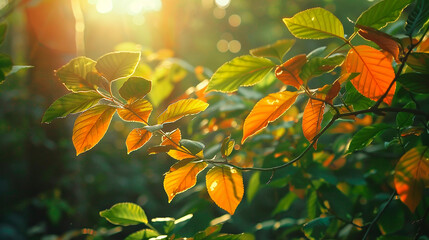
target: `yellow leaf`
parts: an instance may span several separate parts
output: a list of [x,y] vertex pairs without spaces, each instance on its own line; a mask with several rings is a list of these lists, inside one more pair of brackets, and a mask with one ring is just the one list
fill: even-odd
[[221,208],[225,210],[232,215],[233,215],[237,207],[241,201],[244,193],[243,181],[242,172],[234,168],[225,166],[221,167],[215,166],[207,173],[206,178],[206,183],[208,192],[212,200]]
[[134,102],[130,104],[126,104],[123,108],[117,110],[119,115],[122,119],[126,121],[147,123],[152,110],[153,109],[151,104],[147,100],[141,99],[139,99]]
[[196,99],[183,99],[185,100],[180,100],[168,106],[166,110],[161,114],[159,115],[158,120],[158,124],[172,122],[176,121],[185,116],[199,113],[200,112],[205,110],[208,106],[208,104],[200,100]]
[[294,57],[290,59],[281,65],[276,67],[275,73],[276,77],[285,84],[288,85],[294,86],[295,88],[299,89],[303,82],[299,75],[300,72],[307,60],[305,54],[301,54]]
[[126,140],[127,151],[128,155],[129,153],[138,149],[142,147],[145,143],[149,141],[152,136],[152,133],[143,128],[135,128],[137,129],[133,129],[129,134]]
[[113,52],[105,55],[99,58],[95,66],[98,72],[110,82],[111,82],[120,78],[123,78],[131,76],[135,70],[140,60],[140,52]]
[[[168,134],[169,138],[163,136],[161,146],[171,146],[172,148],[167,153],[169,156],[177,160],[190,159],[190,158],[195,159],[197,158],[189,152],[184,146],[179,147],[181,138],[181,133],[180,129],[175,129],[175,130],[169,133]],[[202,153],[197,154],[201,157],[202,157]]]
[[[302,120],[302,127],[304,135],[309,142],[313,141],[314,137],[319,133],[321,129],[321,125],[323,118],[325,103],[321,101],[312,99],[309,99],[309,100],[304,110],[304,112]],[[317,141],[316,141],[313,146],[316,150],[317,148]],[[315,96],[317,97],[315,98],[321,98],[320,94]]]

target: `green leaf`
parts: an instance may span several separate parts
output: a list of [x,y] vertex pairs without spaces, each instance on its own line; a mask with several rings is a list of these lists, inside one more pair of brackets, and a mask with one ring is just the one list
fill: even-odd
[[303,231],[306,237],[312,240],[324,239],[323,238],[327,230],[333,219],[333,217],[319,217],[321,218],[316,218],[307,223],[303,225]]
[[404,226],[405,220],[405,214],[403,204],[398,201],[392,201],[389,206],[389,207],[381,216],[378,222],[377,222],[380,229],[384,234],[388,234],[396,232],[400,230]]
[[159,124],[155,125],[147,126],[142,127],[150,132],[152,132],[152,133],[157,131],[163,128],[163,124]]
[[343,26],[339,19],[334,15],[330,12],[322,8],[313,8],[297,13],[291,18],[283,18],[283,20],[289,30],[295,37],[303,39],[324,39],[334,37],[344,39],[344,31]]
[[[322,186],[318,188],[317,193],[320,203],[327,208],[329,208],[329,212],[330,212],[334,215],[339,217],[343,219],[351,219],[351,214],[353,209],[353,205],[350,199],[336,187],[336,185],[327,184],[323,184]],[[327,202],[329,204],[324,204]]]
[[257,57],[271,57],[279,59],[281,61],[286,53],[291,49],[294,44],[296,40],[292,39],[282,39],[284,40],[279,40],[272,44],[250,50],[250,54]]
[[0,43],[1,45],[4,41],[6,36],[7,28],[8,28],[7,24],[3,22],[3,23],[0,24]]
[[21,70],[31,68],[34,66],[26,65],[13,65],[11,70],[10,70],[6,76],[9,76],[18,72]]
[[410,54],[406,63],[409,66],[413,69],[418,72],[427,73],[429,73],[429,53],[417,52],[415,52]]
[[384,130],[391,127],[389,125],[382,123],[378,123],[380,124],[376,124],[369,126],[367,126],[359,130],[353,137],[348,149],[347,153],[351,153],[357,150],[359,150],[369,145],[373,140],[376,137]]
[[0,53],[0,83],[2,83],[7,75],[12,69],[12,64],[13,66],[12,60],[8,55]]
[[229,156],[232,152],[234,148],[235,142],[232,138],[231,140],[229,135],[228,137],[223,140],[221,147],[221,152],[223,157],[225,157]]
[[410,13],[409,15],[405,26],[406,34],[410,36],[413,36],[417,29],[417,33],[418,33],[421,27],[428,21],[429,17],[429,1],[425,0],[417,0],[416,4],[413,9]]
[[353,106],[354,110],[360,110],[367,109],[372,106],[373,102],[373,101],[368,98],[365,97],[357,91],[353,85],[350,81],[348,81],[345,88],[346,89],[346,93],[345,100],[346,104],[351,105]]
[[153,238],[159,236],[159,234],[155,231],[151,229],[145,229],[138,231],[131,234],[124,239],[127,240],[147,240],[151,238]]
[[205,146],[203,143],[186,139],[182,139],[178,142],[182,145],[192,153],[195,154],[197,154],[206,147]]
[[238,57],[222,65],[213,75],[208,85],[206,92],[213,90],[224,92],[233,92],[237,90],[241,86],[250,86],[255,84],[262,80],[271,70],[275,65],[271,60],[264,58],[256,57],[248,55]]
[[249,181],[249,182],[246,193],[248,203],[251,203],[256,194],[257,194],[260,187],[260,172],[255,172],[251,177]]
[[110,82],[114,81],[121,78],[125,78],[131,76],[134,72],[140,60],[140,52],[113,52],[105,55],[99,58],[96,63],[95,67],[99,73],[100,73]]
[[81,112],[97,104],[100,99],[102,99],[102,96],[95,92],[81,92],[77,93],[71,93],[64,96],[58,99],[53,103],[51,105],[46,111],[42,119],[42,123],[49,123],[56,118],[62,118],[67,116],[68,114]]
[[139,205],[132,203],[118,203],[113,206],[109,209],[100,212],[100,216],[105,218],[113,224],[125,226],[132,225],[136,225],[142,223],[148,223],[146,215],[143,209]]
[[56,75],[58,76],[60,80],[69,90],[74,92],[94,90],[93,85],[87,81],[87,74],[93,71],[95,66],[96,62],[91,59],[84,57],[80,57],[73,59],[68,63],[56,71]]
[[119,94],[127,101],[131,99],[132,100],[143,98],[143,97],[150,92],[151,88],[151,81],[144,79],[146,78],[138,77],[132,77],[127,80],[119,90]]
[[378,29],[385,27],[388,23],[396,21],[399,17],[406,6],[410,4],[414,0],[383,0],[372,6],[367,10],[362,13],[359,17],[356,23],[362,25]]
[[292,192],[289,192],[280,200],[275,209],[272,213],[272,215],[276,215],[276,214],[281,212],[284,211],[288,210],[291,205],[295,200],[297,198],[296,194]]
[[[399,112],[396,117],[396,123],[397,127],[401,128],[405,127],[410,126],[413,124],[414,118],[414,114],[405,112]],[[404,108],[413,109],[417,108],[416,107],[416,105],[414,102],[410,102],[404,106]]]
[[311,59],[305,64],[301,70],[300,76],[303,81],[306,81],[312,78],[331,71],[335,69],[335,67],[336,67],[342,64],[345,59],[345,56],[341,54],[334,54],[327,58],[319,57],[315,57]]
[[398,82],[406,89],[412,92],[417,93],[425,94],[429,94],[429,74],[427,74],[411,72],[412,73],[405,73],[400,75],[397,79]]

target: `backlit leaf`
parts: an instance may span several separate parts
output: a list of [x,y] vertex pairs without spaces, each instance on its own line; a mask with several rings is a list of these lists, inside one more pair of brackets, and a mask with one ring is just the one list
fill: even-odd
[[207,88],[206,93],[212,90],[224,92],[233,92],[237,90],[241,86],[250,86],[255,84],[262,80],[271,70],[275,65],[271,60],[264,58],[247,55],[235,58],[229,62],[224,64],[215,72],[211,78]]
[[149,141],[152,136],[152,133],[142,128],[135,128],[137,129],[133,129],[129,134],[126,140],[127,152],[128,154],[133,151],[134,151],[142,147],[145,143]]
[[[395,74],[391,62],[383,53],[369,46],[361,45],[350,49],[343,66],[346,72],[351,73],[358,72],[360,74],[351,80],[352,83],[359,92],[364,96],[376,101],[384,94],[395,77]],[[386,103],[390,105],[392,101],[395,91],[396,83],[394,83],[387,96],[382,100]]]
[[196,99],[183,99],[185,100],[180,100],[174,103],[170,104],[164,112],[159,115],[158,120],[158,124],[163,123],[174,122],[185,116],[190,115],[196,114],[200,112],[205,110],[208,106],[208,104],[200,100]]
[[375,124],[368,126],[367,126],[361,129],[354,135],[350,144],[347,152],[350,153],[355,152],[353,151],[359,150],[369,145],[373,140],[376,137],[384,130],[390,127],[389,125],[381,123],[377,124]]
[[294,57],[290,59],[281,65],[276,68],[275,73],[276,77],[285,84],[288,85],[294,86],[295,88],[299,89],[303,82],[299,75],[301,71],[302,67],[303,67],[307,60],[305,55],[301,54]]
[[289,30],[295,37],[303,39],[323,39],[327,38],[336,37],[343,39],[344,37],[344,31],[343,26],[337,17],[330,12],[322,8],[313,8],[298,13],[291,18],[283,18],[283,20]]
[[76,151],[76,156],[90,149],[96,145],[102,138],[106,132],[108,128],[112,118],[116,110],[114,107],[106,105],[98,105],[91,108],[83,113],[76,119],[73,130],[73,134],[72,138]]
[[167,152],[173,149],[175,149],[175,147],[170,145],[166,145],[164,146],[158,145],[160,146],[156,146],[148,148],[148,150],[147,150],[149,154],[168,153]]
[[169,172],[165,175],[164,182],[164,188],[166,193],[168,197],[168,201],[171,202],[176,195],[185,191],[192,187],[196,184],[197,176],[199,173],[207,167],[207,163],[204,162],[194,163],[191,162],[182,167],[181,167],[174,171]]
[[224,166],[220,167],[216,166],[209,170],[206,176],[206,183],[208,192],[212,200],[221,208],[225,210],[232,215],[233,215],[237,207],[241,201],[244,193],[243,180],[241,171],[231,167]]
[[197,154],[202,151],[205,147],[205,145],[203,143],[191,140],[185,139],[181,139],[180,141],[180,145],[184,146],[187,149],[193,154]]
[[144,79],[146,78],[138,77],[132,77],[128,79],[127,79],[120,89],[119,88],[119,93],[123,98],[129,102],[131,102],[137,99],[143,98],[147,94],[150,92],[151,88],[151,81]]
[[100,73],[110,82],[111,82],[120,78],[123,78],[131,76],[135,70],[139,62],[140,58],[140,52],[114,52],[101,56],[97,61],[95,67],[99,73]]
[[[310,142],[312,142],[315,136],[319,133],[321,129],[321,125],[323,118],[325,103],[321,101],[312,99],[309,99],[305,108],[304,111],[302,119],[302,127],[305,138]],[[313,146],[316,150],[317,148],[317,141],[316,141]],[[320,98],[321,96],[316,95],[317,98]]]
[[427,146],[421,146],[413,148],[403,155],[397,164],[395,170],[394,182],[396,190],[402,202],[409,208],[411,212],[414,212],[416,208],[419,204],[422,198],[424,186],[428,186],[429,182],[429,150]]
[[295,42],[295,40],[293,39],[282,39],[284,40],[279,40],[272,44],[265,46],[253,49],[250,50],[250,54],[257,57],[273,57],[278,59],[282,61],[283,56],[291,49]]
[[365,26],[371,27],[376,29],[380,29],[384,27],[389,23],[397,20],[406,6],[410,4],[414,0],[383,0],[372,6],[367,10],[362,13],[359,17],[356,23]]
[[177,147],[177,146],[182,138],[180,128],[179,130],[178,128],[173,131],[168,133],[167,132],[168,138],[164,136],[162,137],[162,141],[161,145],[165,145],[164,146],[168,145],[172,146]]
[[68,63],[56,71],[56,75],[58,76],[60,80],[69,90],[74,92],[83,91],[87,91],[94,90],[93,85],[87,81],[87,74],[93,71],[96,62],[91,59],[84,57],[79,57],[74,59],[73,59]]
[[[190,159],[196,159],[196,158],[192,153],[191,151],[181,144],[182,138],[180,129],[177,129],[169,133],[167,133],[168,137],[163,136],[161,145],[164,146],[171,146],[171,149],[167,152],[169,156],[177,160]],[[199,152],[193,153],[195,154],[202,157],[201,152],[202,148],[198,150],[194,150]]]
[[398,82],[406,89],[412,92],[417,93],[425,94],[429,94],[429,83],[428,78],[429,80],[429,74],[418,73],[414,72],[409,72],[411,73],[405,73],[400,75],[397,79]]
[[148,223],[148,220],[144,211],[139,205],[132,203],[119,203],[114,205],[109,209],[99,212],[100,216],[106,218],[110,222],[117,225],[125,226],[132,225],[136,225],[142,223]]
[[155,231],[151,229],[144,229],[139,231],[138,231],[131,234],[124,239],[127,240],[145,240],[152,239],[160,235]]
[[415,52],[413,53],[411,53],[408,58],[406,64],[416,71],[424,73],[429,73],[429,53]]
[[123,108],[118,108],[118,114],[123,120],[127,121],[147,123],[150,115],[153,109],[151,103],[146,100],[143,99],[139,99],[134,102],[130,104],[126,104]]
[[56,118],[62,117],[66,117],[68,114],[81,112],[89,108],[98,103],[98,102],[102,97],[101,95],[95,92],[80,92],[78,93],[71,93],[64,96],[58,99],[53,103],[51,105],[46,111],[42,119],[42,123],[49,123]]
[[270,94],[256,103],[256,104],[252,110],[246,118],[243,127],[243,133],[242,144],[249,137],[259,132],[265,128],[269,123],[274,121],[280,117],[295,101],[299,93],[291,92],[286,91],[282,92]]
[[416,4],[413,9],[410,13],[407,20],[405,27],[405,28],[407,35],[411,35],[412,36],[417,29],[417,33],[418,33],[421,27],[428,21],[429,17],[429,1],[425,0],[417,0]]
[[229,135],[228,137],[223,140],[221,147],[221,151],[222,157],[226,157],[230,155],[232,152],[234,148],[235,142],[232,138],[231,140]]
[[330,72],[343,63],[345,56],[341,54],[336,54],[332,55],[327,58],[319,57],[315,57],[311,59],[303,66],[300,74],[298,75],[300,76],[302,80],[306,81],[312,78],[328,72]]

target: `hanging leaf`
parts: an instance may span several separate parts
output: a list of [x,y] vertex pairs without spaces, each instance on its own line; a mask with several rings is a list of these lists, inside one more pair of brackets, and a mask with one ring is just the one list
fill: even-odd
[[151,81],[144,79],[146,78],[138,77],[132,77],[128,79],[127,79],[120,89],[119,90],[119,94],[129,103],[135,101],[136,99],[140,99],[147,95],[150,92],[151,88]]
[[413,148],[403,155],[397,164],[395,170],[394,182],[397,193],[404,204],[414,213],[415,209],[419,204],[423,196],[423,191],[425,186],[428,186],[429,182],[429,148],[426,146],[421,146]]
[[136,225],[142,223],[147,224],[148,220],[144,211],[139,205],[132,203],[119,203],[114,205],[109,209],[99,212],[100,216],[105,218],[113,224],[124,226],[132,225]]
[[338,96],[339,93],[341,89],[341,85],[339,81],[335,81],[329,88],[329,89],[326,95],[325,101],[330,102],[332,104],[333,99]]
[[131,234],[124,239],[127,240],[147,240],[152,239],[160,235],[155,231],[151,229],[144,229],[139,231],[138,231]]
[[[321,101],[312,99],[309,99],[305,108],[304,111],[302,119],[302,127],[305,138],[310,142],[312,142],[315,136],[320,132],[321,128],[321,124],[323,119],[323,115],[325,106],[325,103]],[[317,149],[317,141],[313,144],[314,149]],[[317,95],[316,94],[316,98],[319,98],[323,96]]]
[[429,74],[411,72],[409,73],[405,73],[400,75],[397,79],[398,82],[406,89],[412,92],[417,93],[425,94],[429,94],[429,83],[428,78],[429,80]]
[[429,53],[415,52],[414,52],[410,54],[406,63],[409,66],[413,69],[418,72],[425,73],[429,73]]
[[237,90],[241,86],[251,86],[257,83],[263,79],[271,70],[275,65],[271,60],[264,58],[247,55],[238,57],[224,64],[215,72],[211,78],[207,88],[206,92],[212,91],[212,90],[224,92],[233,92]]
[[367,126],[361,129],[354,135],[347,151],[347,153],[351,153],[355,151],[359,150],[369,145],[373,140],[375,138],[380,134],[386,129],[390,128],[390,126],[386,124],[382,123],[378,123],[380,124],[374,124],[370,126]]
[[417,1],[413,9],[408,16],[408,18],[405,26],[406,34],[412,36],[413,36],[415,32],[418,33],[421,27],[428,21],[429,17],[429,2],[426,0],[417,0]]
[[299,93],[286,91],[270,94],[256,103],[256,104],[245,120],[243,127],[243,133],[242,144],[249,137],[259,132],[265,128],[269,123],[274,121],[280,117],[295,101]]
[[286,53],[290,50],[295,43],[296,40],[292,39],[282,39],[284,40],[279,40],[272,44],[250,50],[250,54],[257,57],[271,57],[279,59],[281,61]]
[[87,74],[93,71],[96,62],[91,59],[84,57],[80,57],[73,59],[68,63],[56,71],[56,74],[59,78],[61,82],[65,85],[67,89],[74,92],[83,91],[87,91],[94,90],[93,85],[87,81]]
[[72,138],[76,151],[76,156],[84,152],[89,150],[97,144],[102,138],[105,134],[108,128],[112,118],[116,110],[114,107],[106,105],[98,105],[91,108],[83,113],[76,119],[73,130],[73,134]]
[[130,104],[126,104],[123,108],[118,108],[118,114],[122,119],[126,121],[137,122],[141,122],[147,124],[150,115],[153,109],[152,105],[147,100],[141,99],[139,99],[134,102]]
[[133,151],[137,150],[143,146],[143,145],[149,141],[152,136],[152,134],[151,132],[146,130],[143,128],[135,128],[137,129],[133,129],[129,134],[126,140],[127,152],[128,154]]
[[111,82],[120,78],[123,78],[131,76],[135,70],[140,60],[140,52],[113,52],[105,55],[99,58],[95,66],[98,72],[110,82]]
[[204,162],[194,163],[191,162],[182,167],[179,168],[174,171],[171,171],[166,174],[164,180],[164,188],[166,193],[168,197],[168,201],[171,202],[174,197],[178,194],[183,192],[191,188],[196,184],[197,176],[199,173],[207,167],[207,163]]
[[183,99],[185,100],[180,100],[174,103],[170,104],[164,112],[159,115],[158,120],[158,124],[165,123],[174,122],[180,119],[185,116],[196,114],[200,112],[205,110],[208,106],[208,104],[200,100],[196,99]]
[[343,63],[345,56],[341,54],[333,54],[327,58],[319,57],[315,57],[311,59],[303,66],[300,75],[299,73],[300,78],[306,82],[306,81],[310,79],[326,73],[330,72]]
[[276,77],[285,84],[293,86],[298,90],[303,83],[303,82],[299,75],[301,71],[302,67],[303,67],[307,60],[305,54],[301,54],[294,57],[290,59],[281,65],[276,67],[275,73]]
[[42,123],[49,123],[56,118],[60,118],[65,117],[69,114],[74,113],[78,113],[83,111],[93,106],[98,103],[98,102],[102,97],[101,95],[95,92],[80,92],[78,93],[71,93],[64,96],[58,99],[53,103],[51,105],[46,111],[42,119]]
[[223,158],[224,158],[230,155],[232,152],[234,148],[235,142],[232,138],[231,140],[229,135],[228,137],[223,140],[221,147],[221,153]]
[[220,167],[216,166],[209,170],[206,176],[206,183],[208,192],[212,200],[221,208],[225,210],[232,215],[233,215],[237,207],[241,201],[244,193],[243,180],[241,171],[231,167],[224,166]]
[[[385,55],[379,51],[369,46],[361,45],[350,49],[343,66],[346,72],[351,73],[358,72],[360,74],[351,80],[352,83],[359,92],[364,96],[376,101],[384,94],[395,77],[395,74],[391,63]],[[390,106],[395,92],[396,84],[395,82],[387,96],[382,100]]]
[[303,39],[324,39],[334,37],[344,39],[344,31],[343,26],[339,19],[330,12],[322,8],[313,8],[298,13],[291,18],[283,18],[283,20],[289,30],[295,37]]

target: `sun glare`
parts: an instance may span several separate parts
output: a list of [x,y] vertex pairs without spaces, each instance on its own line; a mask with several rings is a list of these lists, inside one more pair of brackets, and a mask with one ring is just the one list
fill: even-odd
[[137,15],[144,12],[160,11],[162,7],[162,3],[161,0],[88,0],[88,3],[95,5],[96,11],[102,14],[106,14],[112,12],[119,13],[123,13],[131,15]]

